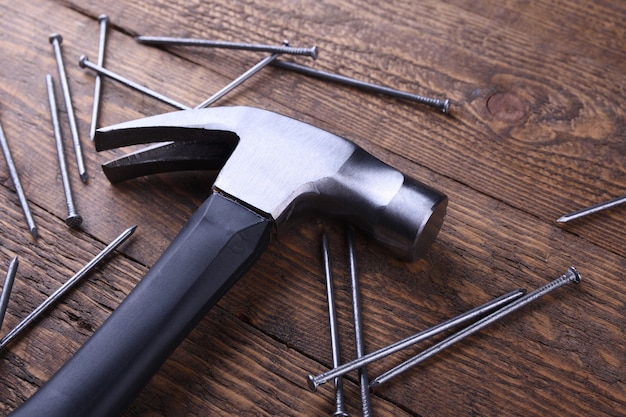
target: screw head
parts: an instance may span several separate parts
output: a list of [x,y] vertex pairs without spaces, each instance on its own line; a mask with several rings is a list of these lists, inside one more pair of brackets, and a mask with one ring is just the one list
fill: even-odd
[[109,22],[110,19],[109,19],[108,15],[104,14],[102,14],[98,17],[98,21],[101,23],[105,23]]
[[61,44],[63,39],[61,35],[57,33],[52,33],[49,37],[49,41],[50,43],[54,43],[56,40],[60,45],[60,42]]

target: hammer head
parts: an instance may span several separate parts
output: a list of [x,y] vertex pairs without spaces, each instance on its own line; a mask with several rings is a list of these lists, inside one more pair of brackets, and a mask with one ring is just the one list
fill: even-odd
[[162,142],[166,143],[137,152],[104,165],[105,173],[112,182],[156,172],[202,168],[221,169],[213,185],[214,190],[225,195],[274,220],[278,234],[303,213],[320,213],[341,217],[361,228],[400,258],[410,261],[421,257],[435,239],[444,219],[447,203],[446,196],[402,174],[349,141],[313,126],[272,112],[250,107],[217,107],[204,109],[180,111],[141,119],[98,130],[95,136],[96,150],[102,150],[145,143]]

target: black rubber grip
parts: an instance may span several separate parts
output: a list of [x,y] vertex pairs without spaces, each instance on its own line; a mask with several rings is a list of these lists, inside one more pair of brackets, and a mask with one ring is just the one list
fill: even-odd
[[58,417],[111,417],[121,415],[173,351],[218,300],[253,263],[269,244],[271,233],[271,221],[214,192],[196,212],[166,251],[136,287],[97,331],[57,373],[36,393],[10,416],[16,417],[35,416]]

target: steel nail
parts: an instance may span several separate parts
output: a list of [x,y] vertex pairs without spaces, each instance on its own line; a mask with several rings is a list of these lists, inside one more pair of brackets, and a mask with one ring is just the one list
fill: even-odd
[[[273,53],[273,54],[261,60],[255,65],[235,79],[228,84],[199,105],[194,108],[198,109],[207,107],[214,103],[255,74],[263,68],[277,59],[280,55],[280,53]],[[282,43],[286,46],[289,44],[287,40]]]
[[308,375],[308,384],[311,391],[316,391],[318,386],[325,383],[334,378],[358,369],[415,344],[425,340],[449,329],[499,308],[524,295],[524,290],[518,289],[497,298],[446,321],[421,332],[415,334],[378,350],[365,355],[359,359],[348,362],[336,368],[316,376]]
[[12,259],[9,265],[4,283],[0,297],[0,329],[1,329],[7,308],[9,300],[17,270],[19,263],[17,256]]
[[70,130],[75,151],[80,178],[83,182],[87,182],[88,176],[86,170],[77,126],[68,82],[61,50],[62,36],[56,33],[54,33],[49,36],[49,40],[52,45],[56,60],[60,79],[69,122]]
[[318,54],[318,50],[317,46],[306,48],[293,47],[285,45],[281,46],[275,45],[258,44],[237,42],[232,42],[213,40],[166,37],[150,36],[138,36],[134,39],[141,43],[151,45],[167,45],[190,46],[212,47],[225,49],[254,51],[307,56],[317,59]]
[[[347,240],[349,256],[352,296],[352,301],[354,320],[354,326],[356,353],[357,359],[364,357],[364,342],[361,307],[361,301],[356,258],[355,239],[355,232],[353,226],[348,226],[347,231]],[[358,369],[359,383],[362,407],[362,413],[363,417],[371,417],[371,406],[369,386],[369,380],[366,365]]]
[[594,214],[601,211],[626,203],[626,196],[622,196],[614,199],[609,200],[605,202],[594,205],[589,207],[563,216],[558,219],[557,218],[557,222],[562,223],[568,222],[588,215]]
[[379,85],[358,80],[344,76],[319,70],[296,63],[279,60],[274,60],[271,65],[306,75],[361,89],[367,91],[386,95],[419,103],[439,110],[443,113],[448,114],[450,105],[450,99],[442,100],[418,95]]
[[[95,80],[93,103],[92,116],[90,128],[90,139],[93,141],[98,122],[100,101],[101,97],[101,79],[100,75],[96,75]],[[106,37],[109,18],[107,15],[103,14],[98,17],[100,31],[99,34],[99,49],[97,63],[100,67],[104,66],[104,62],[106,45]]]
[[31,233],[34,238],[38,237],[37,229],[33,218],[22,186],[19,178],[15,164],[13,160],[9,146],[1,124],[0,122],[0,144],[5,157],[11,178],[15,188],[28,226]]
[[98,65],[90,62],[86,55],[82,55],[79,60],[79,64],[81,68],[88,68],[99,74],[114,80],[128,87],[179,109],[184,110],[190,109],[190,107],[172,100],[165,96],[139,84]]
[[65,222],[68,227],[79,227],[83,220],[76,210],[72,193],[71,185],[64,153],[64,149],[59,121],[53,82],[52,75],[46,74],[46,83],[48,94],[51,118],[56,145],[61,176],[68,212]]
[[79,281],[95,268],[107,255],[113,251],[129,238],[135,232],[137,225],[127,229],[82,268],[71,278],[67,281],[26,317],[19,324],[0,340],[0,352],[48,308],[74,286]]
[[431,347],[423,352],[388,371],[372,380],[370,386],[372,387],[380,385],[405,371],[429,358],[457,342],[493,323],[509,314],[534,301],[540,297],[568,283],[579,283],[582,277],[574,267],[570,267],[566,273],[557,279],[545,285],[489,315],[484,318]]
[[[340,348],[336,314],[335,301],[331,268],[329,244],[327,236],[325,232],[322,237],[322,244],[323,256],[326,284],[329,318],[331,342],[333,368],[338,367],[340,363]],[[347,416],[344,407],[343,382],[340,376],[335,379],[335,388],[336,410],[333,416]]]

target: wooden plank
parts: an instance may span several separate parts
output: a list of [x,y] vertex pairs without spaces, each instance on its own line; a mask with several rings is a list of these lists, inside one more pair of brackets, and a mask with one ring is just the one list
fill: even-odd
[[[137,33],[273,43],[289,38],[293,45],[320,46],[320,59],[307,65],[422,94],[453,99],[452,117],[414,105],[268,68],[224,99],[223,105],[252,105],[280,112],[350,139],[393,166],[446,192],[450,199],[449,213],[439,238],[425,259],[411,265],[394,260],[359,233],[358,246],[367,351],[375,350],[518,287],[533,290],[576,264],[585,279],[580,286],[564,288],[372,392],[375,415],[612,415],[626,407],[623,334],[624,330],[623,245],[624,215],[620,209],[560,228],[553,220],[567,211],[623,193],[623,90],[623,7],[607,2],[548,1],[544,3],[507,1],[496,6],[483,1],[412,2],[397,0],[364,4],[348,0],[308,2],[118,2],[107,7],[96,1],[51,3],[38,0],[23,5],[4,1],[1,16],[0,116],[42,235],[36,242],[28,235],[7,170],[0,165],[1,263],[18,254],[22,260],[4,330],[13,326],[126,226],[140,225],[131,242],[68,296],[0,357],[0,413],[6,414],[35,392],[97,328],[151,266],[209,191],[212,173],[159,175],[110,186],[98,166],[127,150],[95,153],[87,138],[94,75],[76,65],[79,55],[97,56],[97,15],[107,13],[111,18],[106,66],[188,105],[198,103],[262,58],[263,54],[177,47],[163,49],[138,45],[132,38]],[[319,238],[324,229],[331,235],[344,362],[354,357],[344,226],[326,218],[309,220],[281,237],[190,335],[132,405],[125,415],[321,415],[333,413],[333,387],[324,385],[317,394],[307,391],[305,375],[325,371],[331,364]],[[90,176],[86,185],[73,176],[77,205],[86,221],[81,231],[68,230],[63,223],[65,211],[44,86],[45,72],[58,76],[47,35],[58,30],[64,37],[63,47]],[[167,106],[109,81],[105,81],[101,126],[172,110]],[[430,342],[370,366],[373,377],[427,346]],[[352,415],[360,411],[355,374],[347,378],[347,407]],[[67,145],[71,171],[76,165]],[[62,113],[64,134],[70,136]]]

